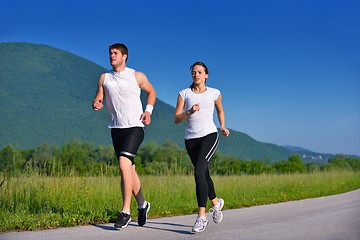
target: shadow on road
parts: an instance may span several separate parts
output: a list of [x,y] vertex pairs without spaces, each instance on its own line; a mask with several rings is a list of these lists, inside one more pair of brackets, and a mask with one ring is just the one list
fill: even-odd
[[[186,234],[190,235],[194,233],[188,230],[174,229],[175,228],[182,228],[191,229],[192,227],[193,226],[172,223],[162,222],[157,222],[147,221],[147,223],[145,226],[141,226],[141,228],[153,229],[158,230],[170,232],[173,232],[181,234]],[[92,226],[108,231],[118,231],[121,229],[117,229],[112,226],[106,225],[102,225],[92,224]],[[134,222],[130,222],[128,226],[135,227],[140,227]]]
[[[194,233],[188,230],[174,229],[166,228],[166,226],[173,227],[183,227],[188,229],[189,227],[191,230],[192,226],[179,224],[163,222],[149,222],[148,220],[147,225],[143,226],[145,228],[160,230],[164,231],[173,232],[181,234],[187,234],[189,235],[194,234]],[[157,226],[152,226],[150,225],[159,225]]]
[[104,225],[90,224],[93,226],[104,230],[111,231],[117,231],[120,229],[116,229],[116,228],[112,226]]

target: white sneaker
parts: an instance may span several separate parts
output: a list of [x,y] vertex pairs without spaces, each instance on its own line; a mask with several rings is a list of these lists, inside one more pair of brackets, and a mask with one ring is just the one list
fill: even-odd
[[195,223],[192,229],[193,232],[200,232],[204,231],[206,227],[208,224],[208,220],[206,218],[199,216],[197,216]]
[[224,200],[221,198],[218,199],[218,203],[217,205],[212,207],[209,211],[212,215],[214,223],[219,223],[221,222],[223,217],[223,213],[221,211],[224,205]]

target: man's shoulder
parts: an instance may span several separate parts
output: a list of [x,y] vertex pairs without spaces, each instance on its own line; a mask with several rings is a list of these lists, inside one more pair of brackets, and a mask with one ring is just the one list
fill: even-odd
[[139,82],[146,80],[147,78],[145,74],[145,73],[139,71],[133,70],[133,72],[137,81],[141,81]]
[[124,72],[132,72],[136,73],[137,71],[134,69],[129,67],[125,67]]

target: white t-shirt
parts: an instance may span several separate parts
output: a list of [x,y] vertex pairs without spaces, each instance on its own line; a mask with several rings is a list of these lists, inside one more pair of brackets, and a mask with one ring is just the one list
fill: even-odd
[[189,116],[186,121],[185,135],[185,139],[189,139],[203,137],[211,133],[218,131],[213,120],[215,101],[219,98],[220,92],[218,89],[207,87],[205,92],[201,93],[195,93],[189,88],[184,89],[178,93],[184,101],[184,111],[188,110],[195,104],[199,104],[200,110],[190,115]]
[[109,119],[108,128],[119,128],[140,127],[144,127],[144,125],[140,119],[141,115],[143,112],[141,100],[140,98],[141,90],[136,80],[135,75],[135,70],[127,67],[123,71],[119,72],[115,72],[111,70],[107,73],[105,73],[105,79],[103,85],[105,90],[106,104],[108,109]]

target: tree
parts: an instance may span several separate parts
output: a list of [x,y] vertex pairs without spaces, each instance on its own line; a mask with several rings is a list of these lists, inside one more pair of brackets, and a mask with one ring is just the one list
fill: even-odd
[[2,178],[0,183],[0,187],[4,184],[5,180],[9,178],[14,174],[15,170],[15,164],[17,152],[9,145],[6,145],[0,152],[0,171],[2,174]]
[[62,162],[64,170],[65,168],[68,174],[85,174],[89,171],[91,167],[91,162],[95,160],[92,158],[94,150],[93,144],[87,143],[83,143],[77,140],[73,140],[68,143],[64,144],[60,150],[57,155],[59,160]]
[[329,160],[329,164],[328,167],[330,169],[334,168],[339,169],[347,169],[349,170],[360,171],[360,159],[353,157],[346,157],[345,155],[339,154],[333,158]]
[[56,148],[57,147],[53,146],[52,147],[45,143],[45,144],[40,145],[36,150],[32,152],[31,156],[28,162],[28,166],[34,167],[41,173],[45,174],[49,176],[54,174],[55,160],[54,153],[56,152]]
[[137,154],[141,159],[142,164],[145,164],[153,161],[153,158],[154,154],[158,149],[159,148],[157,143],[154,141],[149,141],[151,142],[144,143],[139,149]]
[[109,165],[113,165],[117,164],[118,161],[114,150],[112,145],[100,145],[94,152],[92,155],[93,159],[97,162],[103,162]]
[[302,161],[301,157],[297,155],[293,155],[295,156],[290,156],[288,160],[286,161],[281,161],[274,164],[274,166],[277,172],[280,173],[287,173],[304,172],[305,170],[305,166]]

